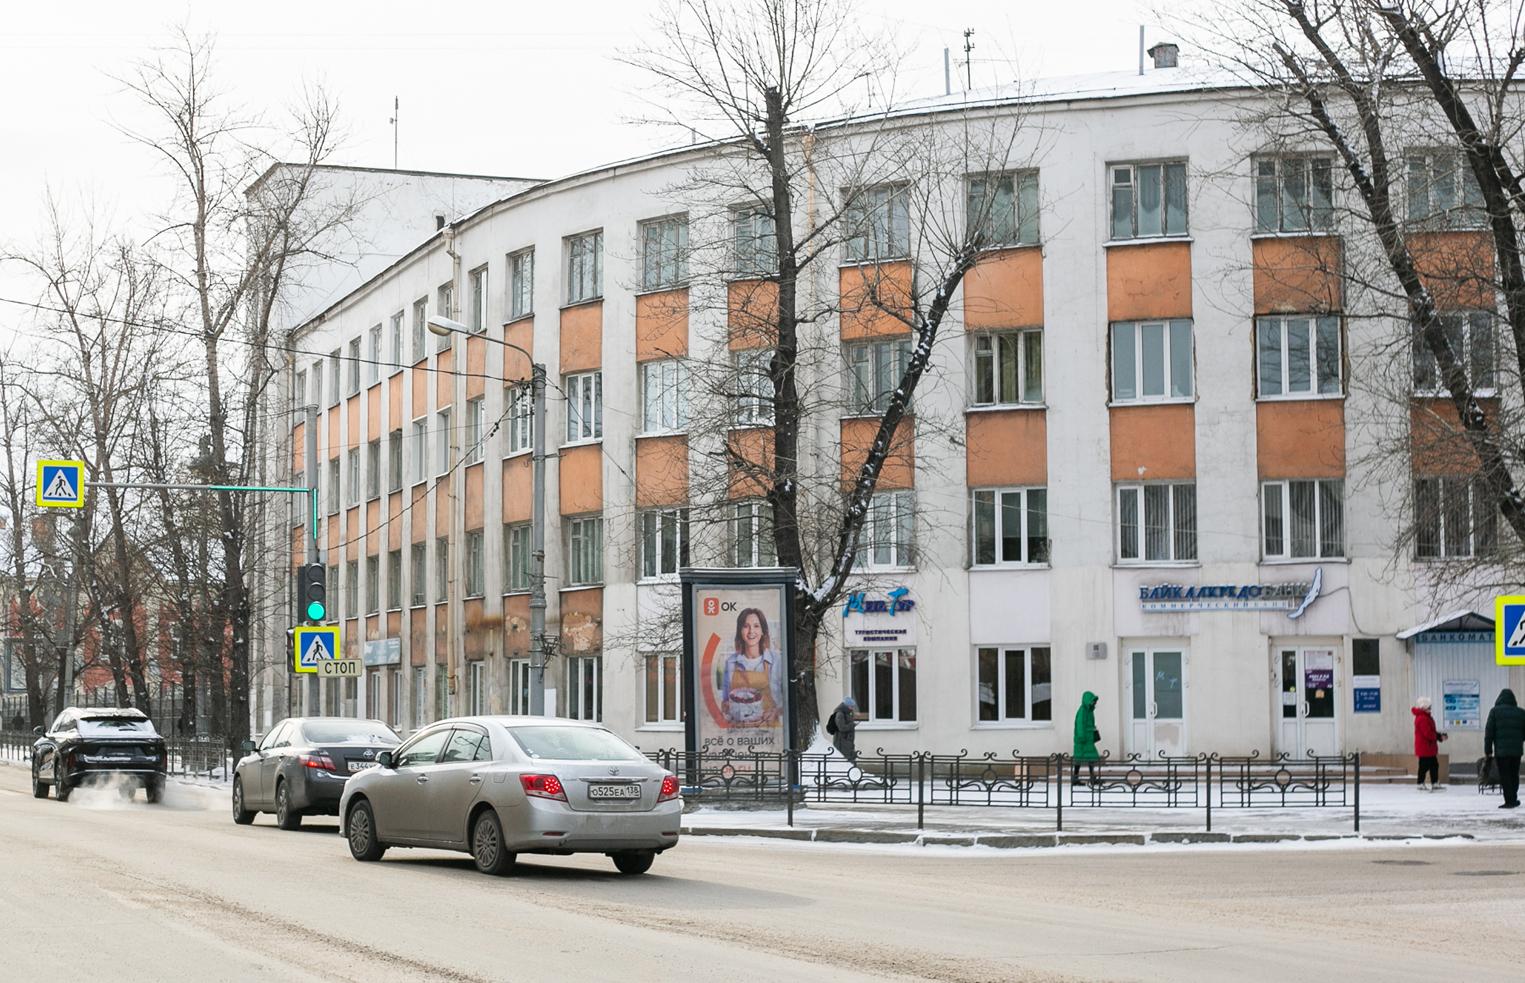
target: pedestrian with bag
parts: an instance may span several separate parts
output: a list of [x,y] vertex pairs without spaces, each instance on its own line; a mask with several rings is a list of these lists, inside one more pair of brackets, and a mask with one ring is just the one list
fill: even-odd
[[1080,762],[1086,761],[1090,780],[1094,783],[1097,776],[1097,761],[1101,760],[1097,745],[1101,738],[1095,719],[1095,707],[1099,699],[1097,695],[1090,691],[1085,691],[1075,717],[1073,739],[1073,752],[1072,785],[1080,785],[1079,774]]
[[1415,783],[1420,790],[1429,791],[1442,790],[1438,778],[1438,744],[1447,738],[1446,734],[1438,732],[1431,712],[1432,702],[1428,697],[1419,697],[1411,709],[1414,719],[1414,750],[1418,760],[1418,777]]
[[1505,801],[1499,808],[1514,809],[1520,806],[1518,795],[1522,752],[1525,752],[1525,710],[1518,706],[1515,695],[1511,689],[1504,688],[1500,692],[1493,707],[1490,711],[1485,725],[1484,744],[1485,757],[1496,762],[1500,785]]
[[857,707],[855,700],[849,696],[844,698],[829,716],[826,723],[826,730],[832,739],[833,747],[850,763],[856,764],[857,753],[855,745],[855,732],[857,724],[855,715]]

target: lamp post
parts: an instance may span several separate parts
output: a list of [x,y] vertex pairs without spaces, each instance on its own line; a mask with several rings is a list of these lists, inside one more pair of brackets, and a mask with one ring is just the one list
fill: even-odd
[[531,652],[530,715],[541,716],[545,714],[545,618],[546,602],[544,569],[545,547],[545,412],[546,370],[544,364],[534,361],[531,353],[522,347],[484,333],[476,333],[460,322],[440,316],[431,316],[426,326],[432,334],[444,337],[454,333],[485,338],[508,349],[519,352],[531,360],[532,430],[532,499],[530,593],[530,644]]

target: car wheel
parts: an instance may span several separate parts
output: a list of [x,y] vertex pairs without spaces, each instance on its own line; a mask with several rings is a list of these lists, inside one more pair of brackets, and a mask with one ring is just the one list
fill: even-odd
[[145,787],[145,794],[147,802],[151,804],[157,804],[161,802],[163,797],[164,786],[162,781],[156,782],[150,781]]
[[49,786],[41,780],[39,776],[34,771],[32,781],[34,798],[43,799],[47,798],[49,791]]
[[59,777],[55,783],[55,795],[59,802],[67,802],[73,789],[66,779]]
[[244,794],[241,779],[235,779],[232,790],[232,804],[233,820],[236,824],[245,825],[251,824],[256,817],[256,812],[244,808]]
[[505,849],[504,839],[500,820],[495,811],[489,808],[480,813],[473,824],[471,840],[471,852],[477,868],[482,873],[498,876],[508,874],[515,864],[516,854]]
[[655,852],[646,850],[624,851],[612,854],[613,862],[620,873],[633,876],[643,874],[649,870],[654,861]]
[[295,830],[301,827],[301,814],[290,807],[289,796],[286,783],[280,781],[277,785],[276,794],[276,819],[278,827],[283,830]]
[[351,808],[346,826],[348,842],[352,856],[357,860],[365,862],[378,861],[387,850],[377,837],[374,815],[368,802],[362,799]]

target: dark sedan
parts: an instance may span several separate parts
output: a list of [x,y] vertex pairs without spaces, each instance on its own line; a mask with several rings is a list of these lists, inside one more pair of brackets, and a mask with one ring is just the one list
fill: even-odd
[[382,721],[335,717],[289,718],[276,726],[256,745],[248,741],[243,748],[248,753],[237,763],[232,791],[232,815],[237,824],[250,824],[259,812],[274,812],[280,829],[299,829],[304,815],[338,815],[339,800],[349,776],[375,766],[378,752],[396,747],[401,738]]
[[46,798],[50,786],[59,800],[66,802],[75,786],[115,778],[124,797],[132,795],[140,785],[150,803],[160,802],[164,787],[167,763],[165,742],[146,715],[136,708],[65,708],[45,733],[39,726],[32,756],[32,779],[35,798]]

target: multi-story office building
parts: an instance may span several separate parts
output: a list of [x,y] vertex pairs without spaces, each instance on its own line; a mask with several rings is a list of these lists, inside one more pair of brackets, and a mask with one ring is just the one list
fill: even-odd
[[[864,643],[860,612],[832,621],[818,651],[823,710],[851,691],[865,713],[861,747],[1066,751],[1082,692],[1097,692],[1103,745],[1115,752],[1406,750],[1411,698],[1429,694],[1450,719],[1452,755],[1481,753],[1477,715],[1514,671],[1493,666],[1484,599],[1437,586],[1436,560],[1489,550],[1500,532],[1485,508],[1472,509],[1467,474],[1415,455],[1406,475],[1380,465],[1392,421],[1428,399],[1423,380],[1394,407],[1351,374],[1392,360],[1393,323],[1350,316],[1339,272],[1345,232],[1339,165],[1324,147],[1262,143],[1236,116],[1244,91],[1159,68],[918,107],[905,124],[955,132],[970,117],[1023,119],[1006,165],[967,176],[971,197],[1004,202],[1000,240],[964,280],[916,398],[910,448],[883,475],[862,552],[864,590],[908,589],[893,643]],[[764,517],[742,499],[706,548],[685,514],[700,495],[728,494],[686,402],[695,364],[745,360],[725,328],[737,292],[674,261],[692,241],[750,238],[689,225],[754,219],[683,202],[681,190],[716,149],[701,145],[526,187],[449,224],[291,331],[292,360],[273,399],[318,406],[318,475],[303,475],[304,424],[291,426],[276,448],[278,471],[321,488],[320,533],[348,656],[368,661],[358,709],[410,729],[445,714],[527,709],[530,418],[514,381],[528,378],[528,361],[490,338],[531,350],[551,376],[547,562],[555,712],[604,721],[646,748],[679,742],[678,652],[667,630],[677,566],[770,564]],[[893,368],[905,328],[887,318],[868,331],[839,318],[821,328],[842,357],[828,373],[864,385]],[[911,259],[896,250],[895,194],[883,198],[885,241],[866,253],[848,240],[824,290]],[[1495,358],[1486,327],[1475,328],[1469,350],[1483,387]],[[1398,502],[1445,498],[1411,537]],[[463,322],[482,336],[435,337],[425,327],[436,313]],[[292,703],[341,705],[315,685],[292,688]],[[830,442],[856,431],[847,409],[842,424],[816,428]],[[1486,305],[1453,295],[1460,324]],[[287,531],[297,560],[304,530],[298,509]],[[767,425],[747,416],[743,386],[733,426]],[[1440,243],[1479,234],[1463,227],[1433,233]],[[271,630],[270,665],[288,658]]]

